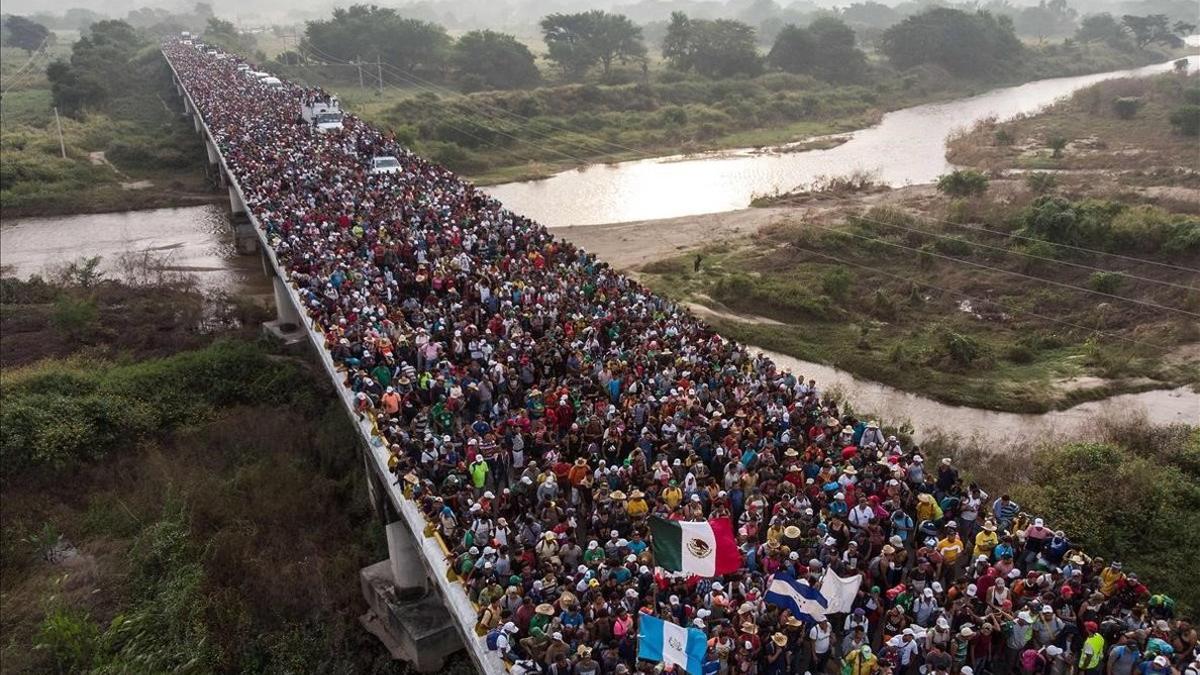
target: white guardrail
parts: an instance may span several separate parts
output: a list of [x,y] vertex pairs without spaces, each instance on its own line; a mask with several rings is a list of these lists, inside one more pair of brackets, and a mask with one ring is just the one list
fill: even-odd
[[404,497],[388,467],[389,450],[375,435],[371,422],[358,420],[350,390],[343,385],[344,376],[338,371],[325,344],[324,335],[314,329],[299,294],[288,278],[242,190],[235,174],[231,171],[204,118],[166,52],[162,53],[194,114],[198,116],[207,142],[211,143],[232,189],[236,192],[254,229],[262,250],[286,288],[289,297],[302,321],[301,329],[305,331],[319,359],[330,377],[351,421],[365,441],[377,471],[394,506],[418,541],[418,547],[427,569],[428,576],[438,588],[468,653],[480,672],[499,675],[506,672],[506,666],[497,653],[487,650],[485,640],[476,634],[477,611],[461,584],[449,579],[450,566],[438,538],[423,535],[428,523],[414,502]]

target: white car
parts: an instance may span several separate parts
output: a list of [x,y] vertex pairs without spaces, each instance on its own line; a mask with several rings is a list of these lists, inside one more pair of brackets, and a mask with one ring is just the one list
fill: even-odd
[[371,158],[371,174],[390,174],[402,172],[402,167],[396,156],[379,156]]
[[269,76],[260,80],[260,83],[270,88],[279,89],[283,87],[283,84],[281,80],[273,76]]

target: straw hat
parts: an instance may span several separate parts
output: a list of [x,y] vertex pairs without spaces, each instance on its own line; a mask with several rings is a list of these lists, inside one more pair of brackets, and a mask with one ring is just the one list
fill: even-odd
[[858,472],[856,468],[852,465],[843,468],[842,473],[849,475],[856,475]]
[[989,518],[985,522],[982,527],[983,530],[990,532],[994,532],[998,529],[995,521]]
[[802,536],[802,532],[798,526],[792,525],[788,525],[784,530],[784,536],[794,539]]
[[795,628],[803,627],[804,623],[792,615],[787,621],[786,624],[791,627],[797,627]]
[[615,490],[609,495],[613,500],[622,501],[627,499],[625,493],[620,490]]
[[574,463],[576,467],[577,466],[585,466],[587,463],[586,459],[585,459],[581,457],[576,459]]
[[633,499],[640,499],[645,497],[644,493],[638,489],[634,489],[628,498]]
[[552,616],[554,612],[553,606],[547,603],[543,603],[538,605],[535,609],[536,613],[548,616]]
[[782,647],[786,645],[787,641],[787,638],[784,634],[776,632],[778,633],[773,634],[771,639],[777,646]]
[[751,622],[744,622],[741,627],[741,631],[753,635],[757,635],[758,631],[758,626]]

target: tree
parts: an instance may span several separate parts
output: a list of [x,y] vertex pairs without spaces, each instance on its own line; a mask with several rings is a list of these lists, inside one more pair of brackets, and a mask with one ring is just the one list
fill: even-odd
[[112,93],[126,90],[138,75],[133,63],[138,52],[149,43],[124,21],[107,20],[92,24],[88,32],[73,45],[70,62],[57,61],[47,68],[47,77],[50,82],[55,105],[65,114],[77,115],[89,108],[103,108]]
[[956,74],[966,76],[982,76],[999,70],[1012,63],[1021,55],[1023,48],[1015,33],[1011,19],[982,11],[971,14],[955,9],[938,7],[910,17],[885,32],[882,39],[882,50],[897,68],[907,68],[928,63],[939,65]]
[[1187,34],[1194,30],[1196,26],[1180,21],[1172,25],[1168,16],[1164,14],[1157,14],[1145,16],[1124,15],[1121,21],[1133,37],[1135,43],[1138,48],[1144,48],[1153,43],[1158,43],[1170,48],[1178,48],[1183,46],[1184,42],[1180,34]]
[[728,77],[736,75],[758,75],[762,69],[762,61],[757,50],[755,29],[750,25],[730,19],[692,21],[692,56],[693,66],[698,73],[710,77]]
[[444,28],[436,24],[402,17],[393,9],[357,4],[347,8],[335,8],[329,20],[307,22],[303,50],[329,60],[352,61],[358,58],[370,61],[378,60],[409,72],[420,70],[440,70],[445,63],[451,42]]
[[691,22],[684,12],[674,11],[671,15],[666,34],[662,42],[661,53],[672,68],[684,71],[691,69],[692,65],[692,56],[691,52],[692,36]]
[[762,71],[762,60],[757,51],[756,30],[746,23],[729,19],[706,20],[690,19],[682,12],[673,12],[663,44],[662,53],[674,69],[692,70],[709,77],[728,77],[736,75],[756,75]]
[[1076,10],[1068,5],[1066,0],[1041,0],[1038,5],[1023,8],[1013,16],[1014,28],[1018,34],[1042,37],[1070,35],[1076,26],[1077,14]]
[[610,73],[612,64],[617,61],[624,62],[645,57],[646,49],[642,39],[642,29],[631,21],[627,16],[598,10],[571,14],[554,13],[541,19],[540,25],[549,53],[549,58],[560,66],[568,77],[581,78],[591,67],[600,64],[606,77]]
[[3,25],[3,31],[6,35],[6,45],[25,50],[26,54],[30,54],[50,41],[51,35],[50,31],[44,26],[25,17],[12,15],[4,18]]
[[829,16],[824,16],[813,21],[807,28],[816,42],[816,56],[814,74],[821,79],[832,82],[852,81],[861,77],[866,65],[866,57],[856,44],[856,34],[843,20]]
[[513,36],[489,30],[478,30],[465,33],[453,47],[451,59],[460,75],[475,78],[488,88],[503,89],[526,87],[537,83],[540,77],[533,55],[528,48]]
[[792,73],[811,73],[816,59],[817,45],[809,29],[789,24],[780,31],[767,57],[768,63],[773,67]]
[[1101,13],[1083,17],[1075,34],[1075,40],[1082,42],[1101,42],[1118,49],[1127,49],[1133,46],[1128,33],[1124,25],[1109,13]]

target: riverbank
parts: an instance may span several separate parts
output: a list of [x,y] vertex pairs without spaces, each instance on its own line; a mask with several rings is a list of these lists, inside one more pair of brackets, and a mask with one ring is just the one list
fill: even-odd
[[[1149,278],[1139,263],[1118,259],[1068,256],[1045,244],[1037,246],[976,230],[970,223],[1007,232],[1029,214],[1028,205],[1038,197],[1021,180],[993,181],[985,197],[965,201],[942,196],[930,185],[845,195],[813,195],[789,205],[667,220],[559,229],[561,235],[636,275],[653,289],[689,304],[727,337],[809,361],[834,366],[862,378],[953,405],[1021,413],[1041,413],[1122,394],[1195,385],[1200,379],[1200,326],[1187,314],[1158,311],[1137,302],[1184,308],[1200,306],[1190,270],[1200,264],[1200,252],[1156,255],[1180,269],[1153,270],[1156,283],[1120,277],[1115,292],[1134,303],[1097,296],[1097,269]],[[1114,212],[1153,230],[1155,222],[1174,223],[1182,216],[1146,201],[1142,204],[1113,204]]]
[[0,219],[127,211],[218,203],[225,195],[215,192],[206,174],[204,147],[183,113],[166,102],[175,99],[168,68],[156,48],[144,40],[122,55],[127,61],[107,63],[121,57],[110,54],[97,55],[93,49],[71,59],[75,67],[117,69],[125,82],[106,81],[83,110],[70,113],[62,108],[56,121],[51,86],[43,71],[4,94],[3,136],[0,140]]
[[431,86],[386,89],[382,97],[319,69],[281,68],[287,76],[341,93],[345,106],[375,124],[391,128],[417,151],[484,186],[539,179],[570,169],[664,156],[690,155],[735,148],[768,148],[868,128],[892,110],[976,95],[987,90],[1045,78],[1071,76],[1135,67],[1168,59],[1171,53],[1150,50],[1128,52],[1097,44],[1078,44],[1071,47],[1056,44],[1030,48],[1023,61],[999,75],[983,79],[956,77],[938,67],[924,66],[900,72],[876,63],[860,82],[832,84],[807,76],[775,72],[752,78],[710,79],[657,68],[618,84],[594,83],[554,85],[519,91],[495,91],[464,94]]

